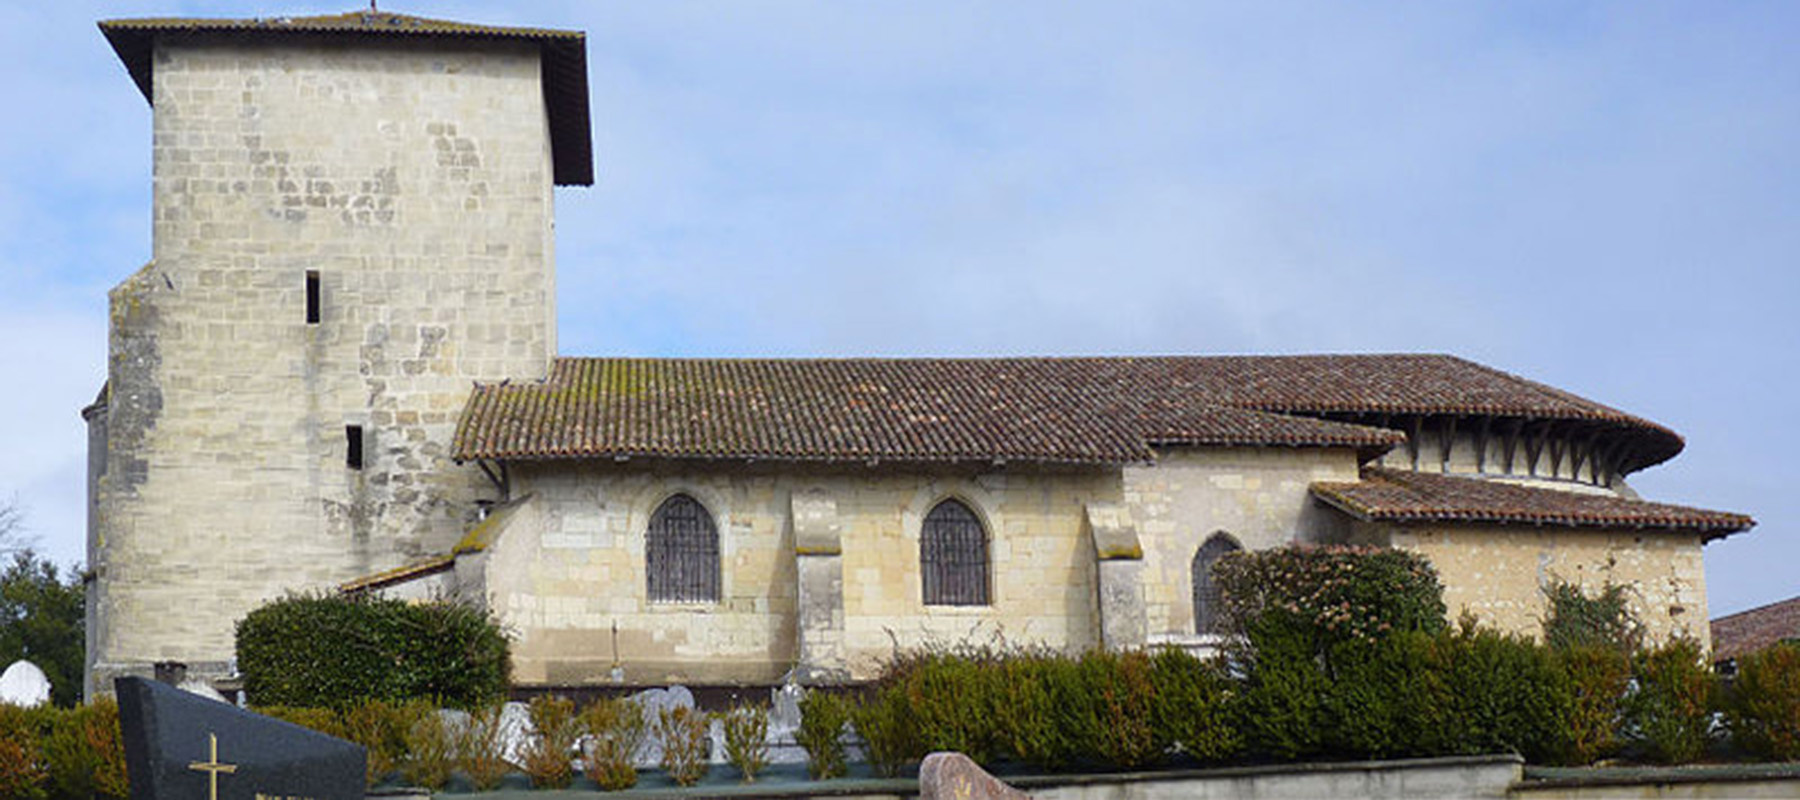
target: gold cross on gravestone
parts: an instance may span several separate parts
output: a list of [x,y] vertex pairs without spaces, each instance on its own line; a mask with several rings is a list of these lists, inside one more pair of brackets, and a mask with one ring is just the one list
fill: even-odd
[[217,781],[220,773],[231,774],[236,772],[236,765],[223,764],[218,761],[216,734],[209,733],[210,750],[208,762],[192,762],[187,769],[209,773],[209,800],[218,800]]

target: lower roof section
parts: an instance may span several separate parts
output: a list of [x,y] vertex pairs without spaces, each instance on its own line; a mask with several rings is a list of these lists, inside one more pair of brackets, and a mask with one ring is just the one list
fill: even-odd
[[1780,642],[1800,639],[1800,597],[1796,597],[1711,620],[1711,634],[1714,662],[1737,658]]
[[1317,482],[1310,488],[1315,497],[1361,520],[1400,523],[1503,523],[1587,527],[1664,529],[1699,532],[1709,541],[1751,528],[1755,523],[1751,517],[1740,514],[1630,499],[1624,497],[1521,485],[1486,478],[1415,472],[1372,467],[1363,469],[1361,482]]

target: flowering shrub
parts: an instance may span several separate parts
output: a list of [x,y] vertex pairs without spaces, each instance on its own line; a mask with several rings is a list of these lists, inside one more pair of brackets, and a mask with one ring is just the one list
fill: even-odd
[[1372,641],[1394,631],[1437,632],[1445,628],[1444,590],[1433,566],[1421,555],[1389,548],[1291,546],[1269,550],[1237,552],[1223,557],[1213,569],[1222,594],[1225,630],[1242,641],[1258,621],[1272,616],[1285,618],[1311,637],[1313,649],[1322,653],[1331,643],[1344,640]]

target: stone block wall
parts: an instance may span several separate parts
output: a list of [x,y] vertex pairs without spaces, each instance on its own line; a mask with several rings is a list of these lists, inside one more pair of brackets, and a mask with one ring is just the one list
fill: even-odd
[[1226,532],[1246,549],[1264,549],[1297,542],[1330,541],[1344,522],[1343,516],[1312,501],[1309,488],[1314,481],[1356,481],[1359,469],[1355,452],[1346,448],[1217,448],[1177,448],[1162,452],[1156,464],[1127,467],[1123,472],[1124,502],[1142,543],[1147,633],[1152,641],[1184,641],[1194,637],[1192,564],[1199,547],[1215,532]]
[[1627,529],[1587,529],[1543,526],[1453,525],[1394,526],[1377,523],[1357,523],[1358,539],[1372,543],[1386,543],[1423,554],[1431,560],[1445,586],[1445,602],[1452,622],[1466,609],[1484,623],[1512,633],[1540,637],[1548,605],[1543,588],[1558,580],[1578,585],[1593,593],[1610,582],[1629,586],[1630,607],[1653,639],[1660,641],[1679,633],[1709,643],[1708,615],[1700,536],[1690,533]]
[[[516,632],[515,677],[524,685],[604,683],[612,665],[612,625],[618,624],[619,658],[630,684],[774,682],[795,666],[800,656],[794,494],[811,498],[801,506],[835,514],[841,553],[808,556],[841,559],[841,632],[820,635],[842,656],[845,677],[869,679],[892,648],[1002,637],[1008,642],[1084,648],[1097,643],[1092,548],[1081,531],[1085,503],[1118,498],[1117,471],[948,473],[760,468],[553,464],[513,467],[516,491],[530,493],[531,516],[517,516],[490,550],[485,584],[489,603]],[[648,602],[643,541],[650,517],[663,500],[679,491],[707,507],[721,536],[721,599],[718,603],[670,604]],[[992,563],[992,604],[979,607],[926,606],[922,601],[918,529],[933,505],[952,496],[968,504],[987,523]]]
[[[468,45],[363,39],[339,44],[185,39],[159,45],[154,57],[153,262],[113,291],[105,461],[89,562],[103,579],[90,658],[101,680],[161,660],[187,661],[202,672],[231,658],[231,624],[250,608],[287,590],[321,588],[450,546],[487,484],[474,467],[455,467],[445,453],[471,381],[542,378],[555,351],[551,162],[536,48],[501,42]],[[349,425],[362,427],[363,467],[348,467]],[[308,274],[316,275],[319,320],[308,323]]]

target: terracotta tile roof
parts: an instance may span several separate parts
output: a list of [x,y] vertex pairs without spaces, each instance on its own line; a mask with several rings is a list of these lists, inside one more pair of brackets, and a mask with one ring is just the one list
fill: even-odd
[[536,43],[541,49],[544,92],[552,138],[554,181],[559,185],[591,185],[593,172],[584,32],[564,30],[478,25],[385,12],[359,11],[340,14],[302,17],[283,16],[242,19],[172,18],[115,19],[97,23],[147,100],[153,101],[153,43],[159,38],[208,36],[259,39],[278,37],[405,37],[474,40],[512,40]]
[[1711,621],[1711,636],[1714,662],[1734,659],[1787,639],[1800,639],[1800,596],[1745,611],[1717,618]]
[[593,359],[558,358],[548,381],[540,383],[477,386],[464,413],[453,448],[457,459],[595,457],[748,458],[818,461],[1020,461],[1064,463],[1126,463],[1153,459],[1153,443],[1339,445],[1382,452],[1403,440],[1396,431],[1206,405],[1193,397],[1176,403],[1176,386],[1134,397],[1133,387],[1096,383],[1069,369],[1073,362],[1038,359],[865,359],[841,360]]
[[338,585],[339,593],[350,594],[375,590],[453,569],[455,565],[455,555],[438,555],[399,567],[368,575]]
[[1755,521],[1746,515],[1629,499],[1609,494],[1596,494],[1526,486],[1489,479],[1404,471],[1370,467],[1364,469],[1360,483],[1314,483],[1312,494],[1360,519],[1401,523],[1424,522],[1513,523],[1587,527],[1676,529],[1701,532],[1708,541],[1753,527]]
[[1156,357],[943,359],[557,359],[548,381],[477,386],[463,415],[452,451],[459,460],[591,457],[755,458],[834,461],[1022,460],[1043,462],[1114,463],[1149,460],[1154,446],[1179,444],[1349,446],[1374,454],[1405,440],[1396,430],[1319,418],[1328,414],[1489,414],[1583,421],[1616,435],[1650,441],[1638,451],[1674,454],[1681,440],[1660,426],[1532,382],[1450,356]]

